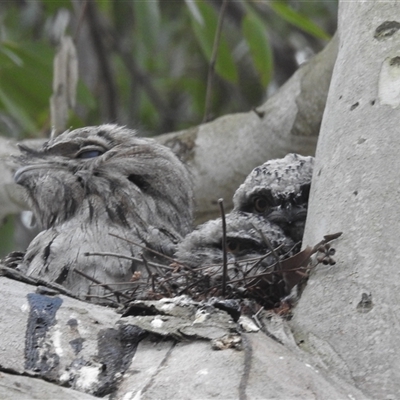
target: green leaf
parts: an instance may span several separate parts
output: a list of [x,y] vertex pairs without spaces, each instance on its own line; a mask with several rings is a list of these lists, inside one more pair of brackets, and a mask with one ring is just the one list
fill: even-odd
[[27,43],[26,46],[16,44],[12,42],[2,42],[2,49],[18,58],[18,63],[10,66],[10,63],[0,64],[0,107],[9,113],[23,128],[26,132],[33,133],[39,129],[40,122],[47,120],[43,116],[49,112],[49,101],[52,91],[52,66],[54,51],[48,46],[38,43]]
[[96,0],[97,5],[98,9],[106,14],[110,15],[112,13],[113,1],[111,0]]
[[96,106],[96,101],[93,95],[85,84],[80,80],[78,80],[77,91],[77,103],[85,106],[93,110]]
[[204,24],[204,20],[196,3],[191,0],[185,0],[185,2],[187,6],[189,11],[190,11],[191,17],[195,20],[200,24]]
[[140,98],[140,111],[139,109],[141,125],[145,127],[158,126],[160,121],[161,116],[156,108],[145,92],[142,92]]
[[160,23],[160,15],[159,4],[158,0],[146,1],[137,1],[133,1],[135,20],[135,31],[148,50],[149,51],[155,50],[156,48],[159,31]]
[[242,21],[242,33],[249,47],[251,56],[256,69],[260,77],[262,83],[266,88],[271,78],[273,70],[273,55],[264,24],[260,18],[254,13],[249,10]]
[[21,107],[14,101],[9,97],[7,93],[0,88],[0,107],[3,106],[3,108],[19,122],[23,128],[25,130],[29,132],[33,132],[37,129],[35,124],[23,107]]
[[60,0],[54,1],[46,1],[42,2],[42,6],[46,12],[46,15],[50,15],[55,14],[58,10],[62,8],[66,9],[71,10],[73,9],[71,0]]
[[325,31],[306,17],[297,12],[290,7],[283,3],[279,1],[274,1],[271,3],[269,3],[271,8],[282,18],[288,22],[308,33],[318,38],[328,40],[331,38]]
[[14,216],[9,215],[5,220],[0,222],[6,222],[0,226],[0,258],[5,257],[10,251],[14,250]]
[[[190,11],[192,26],[197,40],[208,62],[210,62],[213,50],[214,40],[218,22],[218,17],[214,9],[209,5],[202,1],[191,4]],[[218,49],[215,69],[218,75],[230,82],[237,83],[238,79],[238,72],[227,42],[222,32]],[[195,9],[199,12],[194,12]]]
[[20,57],[11,50],[3,46],[2,47],[2,43],[0,43],[0,64],[4,69],[4,67],[21,66],[23,65],[23,62]]

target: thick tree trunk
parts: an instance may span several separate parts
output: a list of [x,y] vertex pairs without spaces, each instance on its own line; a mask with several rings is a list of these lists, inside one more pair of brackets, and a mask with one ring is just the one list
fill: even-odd
[[340,2],[339,13],[339,52],[334,71],[318,144],[314,177],[304,243],[312,243],[327,232],[343,231],[343,236],[335,243],[337,265],[330,267],[320,266],[311,277],[295,313],[292,325],[297,340],[305,350],[315,355],[321,368],[340,375],[360,388],[365,394],[374,398],[400,398],[399,342],[400,328],[397,315],[400,310],[399,271],[400,255],[398,248],[400,204],[399,199],[400,163],[399,151],[400,145],[399,126],[400,82],[399,77],[400,1],[384,2],[368,2],[360,1]]
[[[342,381],[325,376],[311,366],[305,358],[262,333],[248,317],[235,323],[228,313],[208,305],[197,304],[184,297],[150,302],[138,302],[128,316],[122,316],[112,309],[88,303],[57,294],[0,276],[0,300],[3,305],[0,354],[0,398],[37,399],[44,400],[63,399],[89,399],[110,394],[114,400],[141,399],[202,399],[311,398],[338,399],[347,397],[363,399],[359,391]],[[263,325],[269,322],[261,312],[259,317]]]

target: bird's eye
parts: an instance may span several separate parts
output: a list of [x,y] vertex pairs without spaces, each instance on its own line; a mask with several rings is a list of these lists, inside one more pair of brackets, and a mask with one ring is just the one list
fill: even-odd
[[264,213],[267,209],[269,206],[269,204],[267,200],[263,197],[256,197],[253,202],[254,208],[256,212],[260,213]]
[[96,158],[97,157],[103,154],[103,152],[99,150],[95,149],[91,149],[93,150],[84,150],[80,152],[77,156],[77,158],[84,159]]
[[240,244],[236,241],[232,239],[228,239],[226,243],[227,251],[233,253],[238,252],[240,249]]

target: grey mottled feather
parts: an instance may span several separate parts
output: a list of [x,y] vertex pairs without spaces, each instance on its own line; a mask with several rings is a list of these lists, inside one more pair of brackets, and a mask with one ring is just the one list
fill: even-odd
[[[236,292],[239,286],[244,287],[249,280],[260,274],[267,274],[263,279],[262,299],[273,305],[287,293],[277,263],[277,258],[270,252],[270,248],[265,241],[265,237],[281,259],[291,256],[295,244],[279,227],[265,220],[262,216],[238,211],[226,215],[226,229],[228,265],[228,281],[235,281]],[[222,278],[222,265],[223,259],[222,242],[223,234],[221,217],[203,224],[187,236],[179,245],[175,256],[179,262],[194,269],[199,268],[206,274],[210,275],[210,286],[218,285]],[[243,288],[245,297],[247,292]],[[259,258],[266,255],[264,259]]]
[[[294,246],[294,242],[289,238],[287,238],[281,229],[275,225],[264,220],[261,216],[243,212],[232,212],[226,216],[226,231],[228,246],[228,262],[239,262],[246,259],[262,255],[269,252],[269,248],[265,242],[262,235],[267,237],[273,248],[283,245],[279,253],[281,255],[287,253]],[[176,256],[179,261],[192,268],[200,267],[213,264],[221,264],[223,259],[222,246],[222,220],[220,218],[206,222],[201,225],[188,235],[184,239],[178,246]],[[265,260],[266,264],[276,262],[273,256]]]
[[[29,275],[62,284],[80,296],[86,295],[92,283],[73,272],[75,268],[104,283],[127,282],[138,267],[134,262],[113,257],[85,256],[85,252],[110,252],[136,256],[143,251],[140,247],[109,235],[113,233],[167,254],[172,254],[178,241],[191,230],[192,218],[192,190],[189,174],[183,165],[170,150],[151,139],[137,137],[135,131],[114,125],[103,125],[95,127],[88,127],[66,132],[48,142],[38,151],[22,148],[23,154],[19,160],[22,166],[15,175],[16,182],[25,188],[37,220],[42,223],[44,230],[30,244],[20,268]],[[99,288],[95,293],[102,293]]]
[[314,158],[309,156],[307,157],[296,154],[289,154],[281,159],[271,160],[256,168],[250,173],[243,184],[238,188],[233,197],[234,207],[234,211],[243,211],[258,214],[264,216],[267,220],[276,224],[290,237],[297,242],[302,240],[307,212],[308,200],[314,164]]
[[[289,153],[285,158],[269,161],[254,169],[234,194],[234,210],[226,216],[228,257],[228,280],[235,282],[235,293],[240,292],[240,284],[243,289],[243,294],[258,299],[263,305],[272,306],[288,293],[275,256],[270,254],[259,262],[249,260],[269,253],[270,249],[265,243],[267,239],[273,248],[280,246],[276,253],[281,259],[290,256],[300,247],[294,245],[302,240],[307,212],[309,191],[312,177],[314,158]],[[212,287],[221,279],[223,254],[222,247],[222,222],[220,218],[203,224],[190,234],[179,244],[176,256],[180,262],[194,269],[200,268],[210,275]],[[250,282],[247,278],[267,274],[257,282]]]

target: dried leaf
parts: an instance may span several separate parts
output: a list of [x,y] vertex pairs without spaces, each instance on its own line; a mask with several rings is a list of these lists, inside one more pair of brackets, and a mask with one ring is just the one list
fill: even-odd
[[289,291],[301,281],[305,276],[306,268],[309,263],[310,258],[314,251],[313,247],[307,246],[304,250],[287,259],[281,261],[282,272],[283,278],[285,282],[287,290]]
[[337,232],[339,233],[325,235],[324,238],[325,241],[328,242],[334,240],[338,238],[342,235],[342,232]]

